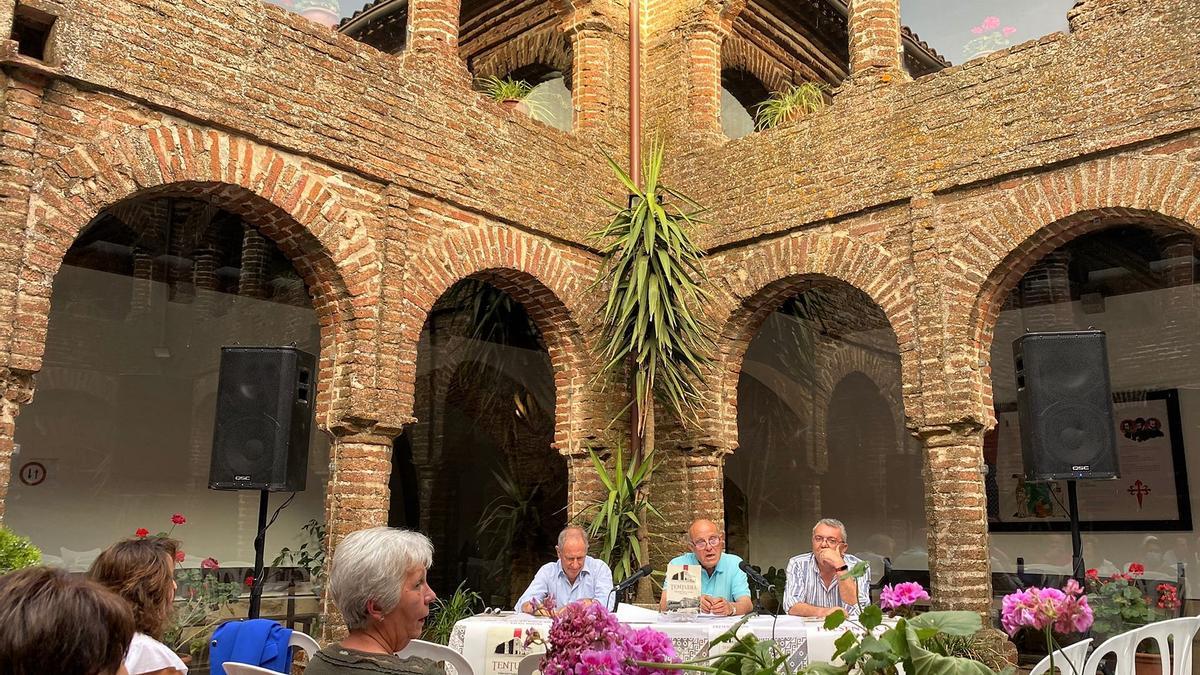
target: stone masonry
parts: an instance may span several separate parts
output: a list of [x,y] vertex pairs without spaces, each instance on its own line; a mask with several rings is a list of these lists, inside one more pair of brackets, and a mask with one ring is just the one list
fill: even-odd
[[[599,151],[622,157],[627,137],[627,7],[622,0],[545,0],[570,48],[575,131],[564,134],[486,100],[471,89],[468,69],[458,52],[459,0],[411,0],[406,51],[390,55],[254,0],[2,0],[0,31],[31,11],[58,17],[42,60],[20,54],[14,40],[0,43],[0,373],[0,518],[19,410],[35,393],[56,272],[67,249],[97,213],[132,197],[167,195],[199,198],[241,216],[289,257],[307,284],[322,329],[318,424],[335,436],[326,501],[332,543],[354,529],[386,523],[392,441],[414,418],[415,363],[421,327],[438,297],[458,280],[475,275],[500,284],[527,308],[547,344],[556,384],[555,448],[567,458],[570,511],[576,512],[600,489],[585,450],[614,446],[609,421],[621,407],[620,390],[594,386],[598,255],[585,234],[607,217],[600,196],[623,199]],[[663,426],[665,462],[652,489],[670,506],[664,532],[677,535],[694,515],[721,518],[723,458],[737,449],[737,378],[745,348],[765,315],[811,278],[840,282],[864,292],[886,316],[900,348],[905,426],[922,444],[934,600],[943,607],[987,611],[991,596],[982,459],[982,434],[993,423],[988,362],[993,326],[1007,293],[1041,257],[1075,236],[1113,223],[1162,225],[1192,235],[1200,223],[1200,59],[1193,45],[1200,1],[1084,0],[1070,13],[1071,33],[1055,34],[912,80],[901,67],[898,0],[851,0],[848,78],[825,111],[732,142],[720,136],[718,99],[723,43],[746,3],[735,0],[642,0],[644,133],[661,133],[669,146],[668,179],[712,209],[696,237],[707,249],[714,301],[705,309],[719,345],[699,428]]]

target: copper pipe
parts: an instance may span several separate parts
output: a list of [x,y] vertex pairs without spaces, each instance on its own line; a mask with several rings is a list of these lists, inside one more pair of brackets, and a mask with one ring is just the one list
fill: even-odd
[[640,76],[640,0],[629,0],[630,44],[629,124],[630,144],[630,175],[635,185],[641,187],[641,135]]

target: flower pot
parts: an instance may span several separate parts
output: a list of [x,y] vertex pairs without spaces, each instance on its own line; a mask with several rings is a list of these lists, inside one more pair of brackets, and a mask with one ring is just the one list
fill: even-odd
[[508,99],[500,102],[501,106],[509,110],[515,110],[522,113],[528,114],[528,106],[522,101],[518,99]]
[[[1161,675],[1161,656],[1157,654],[1138,652],[1135,654],[1134,675]],[[1170,668],[1170,657],[1168,657],[1168,665]]]
[[336,27],[341,17],[335,12],[329,9],[321,7],[311,7],[302,10],[300,13],[303,17],[321,25],[331,28]]

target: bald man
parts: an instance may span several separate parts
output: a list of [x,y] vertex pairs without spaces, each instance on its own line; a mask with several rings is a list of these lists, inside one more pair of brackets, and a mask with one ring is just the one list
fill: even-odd
[[[671,565],[698,565],[702,568],[701,577],[701,594],[699,608],[701,612],[724,616],[747,614],[752,607],[747,575],[740,569],[741,557],[724,552],[724,535],[713,521],[706,519],[698,519],[689,527],[687,543],[690,552],[677,557],[671,561]],[[665,588],[659,611],[665,611],[666,598]]]

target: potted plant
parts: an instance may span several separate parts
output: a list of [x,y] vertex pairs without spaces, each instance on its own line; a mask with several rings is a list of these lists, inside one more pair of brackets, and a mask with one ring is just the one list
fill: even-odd
[[796,119],[805,114],[823,109],[826,105],[825,93],[827,88],[823,83],[807,82],[772,94],[766,101],[756,106],[755,123],[757,131],[773,128],[785,122]]
[[340,0],[295,0],[293,9],[307,19],[324,26],[332,28],[337,25],[341,17],[341,11]]
[[529,103],[525,100],[533,90],[533,86],[526,81],[505,77],[488,76],[480,79],[477,84],[480,91],[507,109],[530,113]]
[[[1144,567],[1141,563],[1130,563],[1126,571],[1117,573],[1102,579],[1096,569],[1089,569],[1085,575],[1091,597],[1095,620],[1092,632],[1101,640],[1140,626],[1173,617],[1181,605],[1175,584],[1163,582],[1158,584],[1143,579]],[[1157,645],[1151,641],[1138,646],[1135,667],[1157,672],[1160,660],[1157,654]]]

